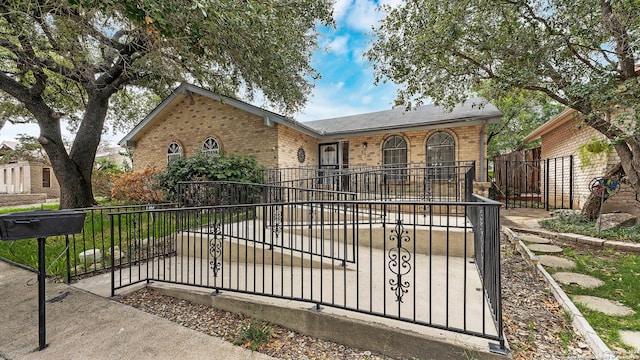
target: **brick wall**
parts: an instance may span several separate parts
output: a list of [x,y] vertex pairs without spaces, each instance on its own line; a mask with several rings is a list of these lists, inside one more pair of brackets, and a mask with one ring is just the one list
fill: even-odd
[[[349,142],[349,165],[382,165],[382,146],[385,140],[393,135],[403,136],[407,142],[408,162],[424,162],[426,158],[426,142],[429,136],[439,130],[424,130],[362,136],[346,137],[338,139],[320,140],[277,123],[273,127],[265,126],[263,118],[203,96],[195,95],[185,97],[143,129],[134,151],[133,161],[134,171],[142,171],[148,167],[155,167],[162,170],[166,168],[167,160],[167,146],[172,142],[176,142],[182,146],[183,156],[190,157],[201,151],[203,143],[207,137],[213,137],[217,139],[222,150],[227,153],[237,153],[255,156],[258,162],[267,168],[284,168],[306,166],[314,167],[318,165],[318,143]],[[480,167],[480,138],[481,126],[465,126],[445,129],[454,138],[456,145],[456,160],[475,160],[477,175]],[[301,164],[298,160],[298,149],[304,149],[305,159]]]
[[[60,187],[51,167],[38,162],[19,161],[19,162],[0,165],[0,193],[17,194],[46,194],[47,197],[56,198],[60,196]],[[43,168],[50,168],[50,186],[45,188],[43,185]]]
[[228,154],[235,153],[255,156],[258,162],[267,168],[276,167],[278,163],[278,125],[271,127],[264,125],[264,118],[242,110],[202,96],[195,94],[191,97],[186,97],[164,116],[148,126],[143,131],[145,132],[136,145],[133,158],[134,171],[142,171],[147,167],[166,168],[167,160],[167,146],[172,142],[177,142],[182,146],[183,156],[190,157],[200,152],[206,138],[213,137],[217,139],[223,152]]
[[[277,147],[278,153],[278,168],[290,168],[303,166],[306,167],[310,166],[314,167],[319,164],[317,155],[318,151],[318,140],[311,136],[299,132],[283,125],[278,125],[278,143]],[[302,148],[305,154],[303,163],[298,160],[298,150]]]
[[[426,162],[426,145],[428,137],[437,131],[444,131],[452,135],[455,141],[456,161],[463,161],[472,160],[476,161],[476,174],[479,174],[480,154],[480,142],[481,126],[467,126],[443,129],[431,130],[422,130],[403,132],[390,132],[387,134],[381,134],[362,136],[356,136],[324,141],[324,142],[349,141],[349,161],[351,165],[382,165],[382,148],[385,140],[392,136],[397,135],[402,136],[407,143],[407,156],[408,162]],[[486,160],[486,145],[484,148],[484,157]]]
[[[582,125],[578,119],[571,119],[541,137],[542,141],[542,159],[547,159],[574,155],[573,183],[574,209],[581,209],[590,193],[589,186],[592,179],[603,176],[607,168],[619,161],[617,155],[614,151],[597,159],[593,159],[592,164],[588,166],[583,166],[578,155],[580,145],[588,142],[593,138],[605,138],[599,132],[588,126]],[[621,211],[619,210],[629,211],[640,215],[635,192],[627,186],[623,185],[619,193],[606,202],[604,212]],[[550,189],[562,187],[561,180],[554,181],[555,177],[552,170],[550,170]],[[559,198],[554,199],[554,192],[550,190],[550,204],[559,203],[564,200]],[[546,189],[542,188],[543,196]],[[568,200],[564,199],[565,204],[568,204]],[[563,181],[568,182],[568,178]],[[565,193],[565,197],[569,195]]]

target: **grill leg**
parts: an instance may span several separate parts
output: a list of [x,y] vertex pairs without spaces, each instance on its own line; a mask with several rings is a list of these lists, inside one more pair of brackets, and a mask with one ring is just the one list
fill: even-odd
[[45,252],[45,238],[38,238],[38,302],[39,324],[39,350],[46,348],[46,328],[45,305],[45,283],[46,275]]

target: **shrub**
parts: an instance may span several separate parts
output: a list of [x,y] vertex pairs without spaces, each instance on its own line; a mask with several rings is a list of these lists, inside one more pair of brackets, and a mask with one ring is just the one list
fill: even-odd
[[157,176],[159,183],[165,194],[165,198],[174,200],[176,197],[176,191],[178,182],[185,181],[235,181],[249,183],[263,183],[264,168],[256,163],[255,157],[235,154],[228,155],[202,153],[190,158],[181,158],[174,161],[169,165],[167,171]]
[[163,201],[163,194],[158,185],[156,176],[160,172],[154,168],[146,168],[143,172],[135,173],[125,173],[112,176],[113,186],[111,194],[113,200],[135,203],[157,203]]

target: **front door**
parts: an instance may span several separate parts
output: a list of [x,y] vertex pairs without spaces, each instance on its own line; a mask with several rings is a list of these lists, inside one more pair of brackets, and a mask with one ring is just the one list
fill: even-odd
[[327,186],[327,185],[331,185],[334,190],[343,190],[342,184],[345,180],[340,175],[341,171],[340,170],[348,167],[349,149],[348,142],[338,142],[334,143],[319,144],[319,148],[319,184]]

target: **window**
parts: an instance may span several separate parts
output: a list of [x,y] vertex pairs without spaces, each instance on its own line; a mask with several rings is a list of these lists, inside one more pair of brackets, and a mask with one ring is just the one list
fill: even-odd
[[45,188],[50,188],[51,186],[51,169],[49,168],[43,168],[42,177],[42,186]]
[[203,148],[202,152],[204,153],[211,154],[216,153],[216,154],[220,152],[220,148],[219,143],[216,139],[212,137],[208,137],[204,142],[203,144]]
[[430,171],[433,178],[446,179],[454,175],[455,171],[454,167],[455,163],[455,140],[451,134],[444,132],[436,132],[428,138],[426,146],[426,156],[427,166],[434,168]]
[[173,142],[168,146],[167,153],[167,163],[168,165],[172,163],[174,161],[182,157],[182,147],[177,142]]
[[402,181],[406,175],[407,157],[407,142],[400,136],[392,136],[385,141],[383,145],[383,166],[394,169],[386,172],[389,180]]

